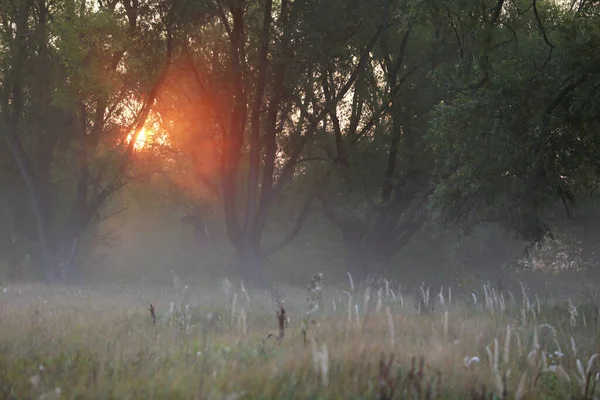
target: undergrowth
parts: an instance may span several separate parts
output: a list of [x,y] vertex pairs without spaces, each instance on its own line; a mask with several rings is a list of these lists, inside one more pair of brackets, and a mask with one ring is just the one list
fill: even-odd
[[310,277],[307,288],[280,287],[269,291],[253,291],[224,279],[220,288],[188,287],[176,276],[172,288],[130,287],[93,287],[65,288],[38,286],[6,286],[0,296],[0,399],[114,398],[235,399],[591,399],[599,398],[600,359],[600,329],[597,305],[574,301],[558,302],[537,297],[523,286],[518,294],[484,285],[480,292],[452,298],[451,287],[432,288],[423,284],[414,291],[414,298],[405,300],[400,286],[385,280],[364,282],[341,289],[327,288],[321,274]]

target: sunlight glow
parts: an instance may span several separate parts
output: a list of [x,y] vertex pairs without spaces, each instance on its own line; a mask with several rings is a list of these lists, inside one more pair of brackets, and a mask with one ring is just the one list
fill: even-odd
[[[153,145],[166,146],[170,145],[167,134],[163,132],[161,134],[157,123],[153,123],[151,127],[145,126],[142,128],[138,136],[134,145],[134,150],[140,151]],[[132,139],[134,132],[130,132],[126,139],[128,144]]]
[[[153,132],[146,129],[146,127],[143,127],[140,132],[138,136],[134,145],[134,150],[138,151],[142,150],[146,144],[147,140],[154,134]],[[127,138],[127,143],[129,143],[132,139],[134,132],[130,132]]]

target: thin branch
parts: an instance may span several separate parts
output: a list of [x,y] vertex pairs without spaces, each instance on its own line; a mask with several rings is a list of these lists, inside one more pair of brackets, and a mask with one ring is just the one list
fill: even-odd
[[561,190],[559,190],[558,194],[561,199],[565,209],[568,220],[569,219],[571,218],[571,214],[570,209],[568,203],[568,201]]
[[228,36],[231,37],[232,31],[231,33],[231,28],[223,9],[223,8],[220,1],[217,1],[217,7],[218,15]]
[[[183,53],[186,57],[188,67],[190,68],[195,81],[199,89],[207,94],[206,85],[203,81],[199,72],[194,62],[191,54],[187,46],[183,46]],[[216,105],[218,101],[208,101],[207,103],[212,110],[215,115],[219,115],[219,111]],[[223,136],[226,137],[227,131],[221,119],[217,118],[217,124],[219,127]]]
[[395,64],[389,72],[394,79],[398,74],[398,73],[402,67],[402,63],[404,62],[407,44],[412,30],[413,21],[411,20],[407,29],[402,38],[399,51],[398,53],[398,57]]
[[532,4],[535,17],[539,28],[544,40],[549,47],[554,48],[556,47],[550,42],[543,26],[542,23],[541,19],[538,12],[537,5],[537,0],[533,0]]
[[386,102],[382,104],[376,112],[375,112],[358,133],[355,134],[350,141],[351,144],[355,144],[361,141],[379,119],[383,115],[390,110],[394,100],[399,96],[401,87],[406,80],[415,72],[420,68],[428,62],[426,61],[417,65],[410,70],[405,74],[394,88],[390,91],[390,95]]
[[503,22],[500,24],[510,30],[513,36],[513,40],[512,38],[511,41],[514,40],[516,41],[517,45],[519,44],[518,37],[517,33],[514,28],[513,28],[509,25],[504,22]]
[[461,41],[460,36],[457,29],[451,16],[449,16],[449,24],[453,31],[455,35],[456,40],[458,44],[460,57],[461,60],[464,59],[464,54],[463,45]]
[[99,224],[106,220],[115,216],[127,210],[128,208],[129,207],[125,207],[123,208],[118,210],[114,212],[108,214],[96,220],[96,224]]
[[266,77],[267,69],[269,65],[268,58],[271,22],[272,0],[267,0],[264,11],[262,30],[260,38],[258,67],[257,80],[254,100],[252,105],[250,123],[251,127],[250,131],[250,148],[246,203],[244,222],[244,230],[252,229],[256,216],[256,211],[258,199],[259,185],[259,178],[260,156],[261,147],[260,132],[261,112],[263,103],[266,84]]
[[278,181],[274,186],[273,190],[276,194],[293,173],[296,163],[302,152],[307,141],[313,136],[317,129],[319,124],[322,120],[339,102],[346,94],[354,84],[359,74],[367,60],[369,55],[383,31],[386,23],[382,23],[378,28],[363,51],[359,60],[353,72],[349,78],[332,101],[326,104],[317,116],[311,118],[311,123],[306,133],[300,138],[299,142],[286,163],[283,168]]
[[492,24],[494,24],[498,21],[503,5],[505,0],[498,0],[496,5],[493,11],[493,14],[491,20]]
[[[334,135],[336,144],[336,148],[337,152],[336,159],[341,160],[345,159],[345,155],[343,149],[343,135],[339,119],[337,115],[337,107],[333,107],[329,113],[329,117],[332,123],[334,130]],[[322,87],[326,102],[332,102],[332,94],[329,85],[329,74],[327,70],[323,73],[322,80]],[[356,90],[355,95],[356,97]]]
[[157,96],[165,81],[171,64],[171,54],[167,54],[167,58],[164,66],[147,96],[141,111],[137,119],[135,129],[122,157],[118,170],[120,175],[123,173],[129,164],[133,155],[136,143],[141,131],[146,123],[148,116]]
[[533,4],[531,4],[522,12],[519,10],[518,5],[515,0],[512,0],[512,3],[516,10],[519,15],[524,15],[526,13],[532,8]]
[[547,107],[544,112],[544,116],[549,116],[554,110],[564,99],[568,94],[586,80],[589,74],[585,73],[580,78],[568,85],[563,88],[554,99]]
[[541,66],[532,77],[530,80],[531,83],[545,68],[549,63],[552,57],[554,49],[554,47],[551,47],[549,51],[548,55],[544,62]]
[[299,159],[296,164],[318,161],[323,162],[329,163],[333,160],[324,157],[320,157],[314,156],[315,157],[311,157],[303,158]]

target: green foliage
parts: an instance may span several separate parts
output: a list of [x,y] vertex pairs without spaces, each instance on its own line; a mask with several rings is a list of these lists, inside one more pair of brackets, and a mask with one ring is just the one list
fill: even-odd
[[[38,250],[35,255],[48,280],[56,264],[69,264],[74,243],[99,220],[107,199],[123,185],[129,156],[122,151],[134,123],[141,118],[140,109],[146,95],[156,80],[157,71],[164,60],[163,22],[155,22],[160,3],[116,2],[105,4],[83,1],[25,2],[1,8],[0,19],[5,27],[11,28],[1,39],[0,47],[14,56],[3,57],[0,74],[6,78],[0,91],[2,120],[11,122],[6,128],[15,169],[26,183],[27,193],[21,207],[28,207],[25,212],[35,216]],[[16,35],[12,30],[15,25],[28,32]]]
[[599,39],[600,32],[593,24],[598,18],[596,7],[591,6],[590,14],[585,16],[557,4],[547,3],[521,13],[512,5],[500,16],[501,26],[489,29],[491,47],[473,44],[471,50],[479,52],[486,58],[485,71],[465,58],[460,61],[454,71],[467,70],[471,76],[485,76],[475,89],[467,89],[473,79],[457,78],[445,84],[457,94],[439,104],[431,115],[429,136],[442,182],[436,190],[432,208],[437,219],[445,225],[456,225],[467,228],[484,222],[499,223],[529,242],[542,241],[550,232],[562,212],[558,206],[571,207],[575,199],[585,196],[595,184],[597,172],[597,129],[599,120],[595,111],[598,94],[597,53],[592,50]]

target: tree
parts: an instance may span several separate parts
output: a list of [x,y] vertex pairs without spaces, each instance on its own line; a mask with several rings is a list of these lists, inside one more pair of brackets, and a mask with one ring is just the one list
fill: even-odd
[[[433,163],[425,138],[428,114],[442,94],[430,81],[428,71],[437,65],[447,49],[436,42],[434,11],[424,2],[410,2],[398,1],[393,3],[393,13],[399,16],[397,23],[380,37],[363,70],[351,96],[347,101],[329,112],[321,146],[321,156],[329,167],[329,185],[323,187],[319,194],[325,215],[339,230],[360,272],[377,273],[374,264],[384,265],[418,233],[427,221],[428,198],[433,189]],[[328,76],[322,80],[322,89],[326,96],[335,95],[331,88],[335,76],[347,72],[336,63],[328,65]]]
[[[135,0],[100,2],[95,10],[85,2],[55,2],[23,0],[16,2],[14,8],[3,8],[2,23],[8,30],[3,39],[3,48],[8,49],[1,73],[4,79],[0,92],[1,129],[13,159],[27,188],[32,211],[35,217],[37,238],[41,253],[40,274],[47,280],[69,280],[75,272],[73,261],[82,234],[95,222],[100,220],[99,214],[107,199],[128,183],[127,170],[133,157],[136,140],[145,123],[164,76],[172,51],[172,38],[170,25],[152,26],[150,21],[159,8],[157,4],[146,9]],[[157,56],[156,51],[142,52],[165,41],[158,36],[163,32],[166,26],[167,57]],[[166,65],[159,70],[145,70],[142,75],[135,65],[150,56],[155,66]],[[165,57],[167,62],[156,62]]]
[[[188,96],[196,96],[195,111],[202,118],[193,135],[182,141],[181,147],[190,159],[196,157],[194,172],[202,182],[213,188],[216,196],[222,201],[228,238],[239,256],[247,278],[264,282],[262,266],[266,256],[282,248],[298,234],[315,194],[312,190],[304,194],[305,200],[291,229],[279,242],[272,244],[263,243],[269,212],[281,193],[301,171],[298,165],[318,131],[323,120],[353,87],[379,37],[389,24],[388,1],[381,2],[374,19],[361,16],[367,6],[358,2],[352,8],[343,2],[319,1],[303,2],[239,1],[218,1],[207,3],[201,22],[194,21],[189,28],[188,65],[196,87],[186,85]],[[348,76],[342,82],[336,82],[335,95],[328,97],[320,90],[319,82],[327,73],[326,65],[333,60],[349,63],[342,57],[355,57]],[[185,94],[171,94],[169,110],[177,109]],[[204,143],[216,150],[218,156],[207,154],[198,143]],[[339,50],[350,44],[354,51],[350,54]],[[205,174],[208,168],[213,174]]]
[[598,100],[599,76],[597,48],[600,36],[597,26],[600,9],[595,2],[582,0],[566,4],[549,2],[539,3],[534,0],[529,2],[499,2],[495,9],[483,1],[479,7],[475,2],[470,8],[453,9],[457,40],[461,49],[455,66],[448,65],[436,73],[436,81],[454,93],[437,106],[432,116],[429,138],[432,142],[439,172],[449,177],[435,189],[432,208],[437,219],[446,225],[468,229],[478,224],[489,223],[499,224],[530,243],[539,242],[549,237],[556,222],[568,214],[577,199],[587,196],[597,183],[598,170]]

